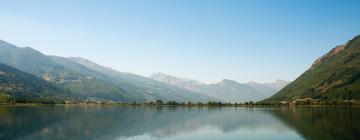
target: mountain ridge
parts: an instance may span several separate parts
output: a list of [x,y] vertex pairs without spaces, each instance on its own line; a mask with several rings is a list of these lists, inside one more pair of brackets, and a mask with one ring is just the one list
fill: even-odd
[[265,100],[263,102],[282,101],[288,101],[306,98],[316,99],[323,100],[360,100],[360,94],[358,94],[360,91],[360,79],[359,81],[360,73],[360,35],[350,40],[346,44],[337,46],[321,57],[314,61],[311,67],[295,80],[276,94]]
[[103,73],[85,66],[68,58],[61,57],[57,56],[45,55],[38,51],[29,47],[24,48],[15,46],[4,41],[0,42],[0,62],[16,68],[22,71],[30,73],[38,77],[62,86],[68,89],[75,94],[83,95],[89,98],[110,100],[119,101],[131,101],[144,102],[150,100],[162,100],[167,101],[172,100],[179,101],[194,101],[192,102],[203,101],[216,100],[218,99],[202,95],[194,92],[164,84],[137,75],[131,74],[114,72],[115,74],[119,74],[121,76],[113,77],[106,74],[108,73]]
[[[17,69],[8,65],[0,63],[0,93],[9,95],[13,98],[19,102],[25,102],[40,101],[40,99],[48,98],[52,98],[51,102],[56,101],[61,101],[59,100],[71,97],[71,93],[67,90],[54,84],[48,82],[35,76]],[[47,100],[48,103],[51,100]]]
[[[274,89],[264,84],[256,83],[268,89],[261,89],[248,83],[242,84],[234,80],[226,79],[222,79],[220,82],[216,83],[207,84],[199,82],[196,80],[192,80],[181,78],[167,74],[163,73],[155,73],[148,76],[152,79],[177,86],[208,95],[227,101],[234,102],[257,101],[265,98],[275,93],[276,89]],[[225,95],[230,97],[223,96]]]

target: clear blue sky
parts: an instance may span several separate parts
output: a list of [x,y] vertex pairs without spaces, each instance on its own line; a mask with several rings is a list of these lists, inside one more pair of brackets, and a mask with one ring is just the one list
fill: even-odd
[[19,46],[30,46],[46,54],[62,56],[77,56],[86,58],[103,65],[108,66],[123,72],[129,72],[146,76],[156,72],[162,72],[182,77],[197,79],[204,82],[217,82],[224,78],[245,82],[249,81],[268,82],[278,79],[293,80],[308,68],[313,61],[337,45],[342,44],[360,33],[360,0],[243,0],[111,0],[10,0],[6,1],[0,0],[0,39],[10,42]]

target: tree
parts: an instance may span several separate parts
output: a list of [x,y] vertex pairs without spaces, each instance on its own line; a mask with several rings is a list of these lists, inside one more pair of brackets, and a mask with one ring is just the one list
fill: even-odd
[[169,101],[165,104],[170,105],[177,105],[179,104],[175,101]]
[[163,101],[161,100],[156,100],[156,104],[159,105],[163,105]]
[[249,105],[254,105],[253,101],[251,101],[250,100]]
[[13,101],[13,99],[10,95],[6,94],[0,93],[0,103],[6,103],[6,104],[14,102]]

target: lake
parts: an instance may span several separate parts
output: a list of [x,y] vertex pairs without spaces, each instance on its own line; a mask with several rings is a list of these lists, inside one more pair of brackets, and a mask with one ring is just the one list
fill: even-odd
[[307,139],[320,140],[330,140],[334,139],[345,140],[351,140],[360,139],[360,108],[342,107],[294,107],[272,108],[223,107],[217,108],[199,107],[130,107],[91,105],[84,106],[76,105],[69,106],[46,107],[34,106],[0,106],[0,140],[97,140],[192,140],[228,140],[249,139],[260,140],[264,139],[285,140]]

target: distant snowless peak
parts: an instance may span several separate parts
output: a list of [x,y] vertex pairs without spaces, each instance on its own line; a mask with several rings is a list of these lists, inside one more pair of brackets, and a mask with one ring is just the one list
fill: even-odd
[[185,78],[183,78],[177,77],[169,74],[158,72],[159,73],[154,73],[149,76],[152,79],[157,79],[162,81],[162,80],[167,79],[183,81],[189,82],[200,83],[202,83],[195,79]]
[[217,98],[226,101],[258,101],[266,98],[274,94],[282,88],[287,85],[288,82],[283,80],[278,80],[272,83],[265,83],[263,84],[255,82],[245,83],[240,83],[234,80],[227,79],[223,79],[217,83],[209,84],[201,83],[196,80],[190,80],[183,78],[181,78],[167,74],[163,73],[153,73],[149,78],[154,80],[175,86],[193,91],[199,93]]
[[[174,81],[191,82],[204,84],[206,83],[200,82],[200,81],[196,79],[186,78],[182,78],[168,74],[160,72],[158,72],[150,75],[149,78],[159,81],[161,81],[163,82],[171,80]],[[290,83],[290,81],[283,80],[281,79],[277,79],[276,81],[272,82],[262,83],[254,81],[251,81],[247,83],[243,83],[246,84],[259,84],[272,85],[276,85],[282,87]],[[239,84],[240,82],[234,80],[228,79],[223,79],[217,84],[231,83],[235,83]]]

